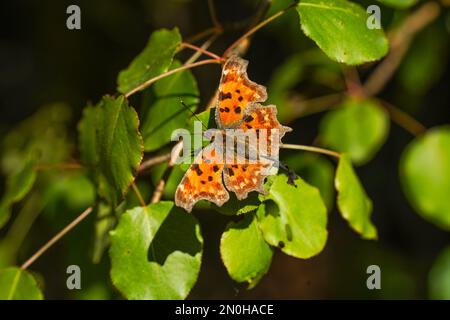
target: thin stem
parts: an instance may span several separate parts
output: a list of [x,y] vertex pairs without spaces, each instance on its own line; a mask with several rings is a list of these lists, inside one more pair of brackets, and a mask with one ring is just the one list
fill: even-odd
[[216,63],[219,64],[221,63],[221,60],[213,59],[206,59],[208,60],[204,60],[185,65],[182,66],[171,70],[164,73],[151,79],[150,79],[136,87],[124,95],[127,97],[127,98],[135,93],[140,91],[148,87],[155,82],[161,79],[166,77],[184,70],[192,68],[203,65]]
[[347,87],[347,91],[350,96],[357,97],[363,97],[365,96],[365,92],[360,80],[360,77],[358,71],[355,67],[347,67],[343,69],[343,71],[344,79]]
[[[217,32],[210,37],[202,44],[200,48],[204,50],[207,50],[212,44],[219,36],[219,35]],[[183,64],[189,64],[194,62],[200,57],[201,53],[202,52],[197,51]]]
[[55,169],[59,169],[63,170],[68,169],[82,169],[83,167],[81,164],[77,163],[57,163],[55,164],[39,164],[35,166],[35,169],[39,171]]
[[215,6],[213,0],[208,0],[208,5],[210,16],[214,26],[218,29],[222,29],[222,26],[218,19],[216,9],[215,11]]
[[24,263],[22,264],[21,269],[26,269],[36,260],[44,253],[54,244],[72,229],[93,211],[92,207],[89,207],[74,220],[56,235],[51,239],[43,246],[32,256]]
[[205,54],[215,59],[220,60],[224,60],[221,57],[201,47],[196,46],[189,43],[183,42],[182,44],[181,42],[181,47],[184,47],[192,49],[204,54]]
[[340,153],[330,150],[317,147],[308,146],[304,145],[284,144],[280,144],[280,148],[297,150],[301,150],[318,153],[324,154],[338,158],[340,157]]
[[414,118],[407,113],[393,105],[383,100],[378,100],[385,108],[388,112],[392,121],[410,133],[414,136],[418,136],[426,132],[427,128],[422,124]]
[[150,158],[144,161],[140,166],[138,170],[138,173],[140,173],[145,170],[156,165],[163,163],[171,159],[171,154],[170,152],[168,153]]
[[368,95],[372,96],[377,94],[384,88],[386,84],[392,77],[399,66],[410,45],[415,34],[424,28],[437,18],[441,10],[439,4],[435,2],[427,2],[405,19],[405,21],[390,35],[390,44],[391,50],[387,57],[379,64],[366,81],[364,85],[364,89]]
[[334,93],[327,95],[318,97],[305,100],[299,96],[293,95],[289,102],[291,106],[290,110],[292,113],[292,118],[298,118],[307,116],[326,111],[332,108],[336,107],[337,104],[342,101],[345,96],[345,93]]
[[272,21],[276,19],[281,16],[289,10],[297,5],[297,3],[292,4],[286,8],[276,13],[259,23],[255,26],[250,29],[245,33],[230,46],[227,48],[222,56],[225,58],[229,56],[230,52],[242,42],[257,31]]
[[142,195],[140,191],[134,181],[132,183],[133,192],[134,191],[139,201],[143,208],[144,207],[145,209],[146,205],[145,200],[144,200]]
[[201,39],[210,35],[218,35],[222,33],[223,31],[223,30],[216,27],[211,27],[191,36],[186,39],[185,38],[186,42],[192,43],[197,41]]
[[166,184],[166,182],[170,175],[176,162],[183,148],[183,143],[181,139],[173,148],[172,148],[170,160],[166,169],[163,174],[162,178],[160,179],[152,196],[151,203],[155,203],[159,202],[162,197]]

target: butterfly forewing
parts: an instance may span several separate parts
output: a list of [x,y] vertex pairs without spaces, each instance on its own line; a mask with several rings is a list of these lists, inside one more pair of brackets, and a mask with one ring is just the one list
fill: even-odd
[[233,55],[225,64],[223,68],[222,77],[220,82],[218,100],[216,106],[216,122],[220,128],[230,128],[238,126],[246,112],[247,108],[254,102],[264,102],[267,98],[266,88],[249,80],[247,74],[247,69],[248,61]]

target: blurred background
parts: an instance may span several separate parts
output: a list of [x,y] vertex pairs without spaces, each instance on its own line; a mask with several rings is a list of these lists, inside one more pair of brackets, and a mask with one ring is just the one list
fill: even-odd
[[[1,162],[0,195],[4,189],[6,175],[20,163],[26,150],[36,147],[49,164],[78,159],[76,126],[88,101],[95,103],[105,94],[116,93],[116,77],[144,47],[153,30],[178,26],[184,40],[212,26],[207,0],[142,0],[28,1],[17,0],[0,2],[0,109]],[[204,240],[204,255],[199,280],[189,295],[190,299],[315,299],[319,298],[420,299],[430,297],[430,272],[437,258],[450,243],[450,234],[420,217],[409,204],[401,188],[398,171],[399,161],[403,150],[414,136],[392,122],[389,135],[385,143],[373,159],[356,170],[374,205],[373,220],[378,229],[379,241],[364,241],[350,229],[335,209],[332,181],[335,165],[331,159],[319,157],[320,167],[309,168],[307,155],[282,151],[282,157],[306,179],[320,179],[322,195],[329,207],[328,240],[325,250],[310,260],[295,259],[276,250],[270,271],[254,289],[249,290],[229,278],[219,256],[219,239],[230,218],[213,211],[202,210],[195,213],[201,224]],[[282,122],[294,128],[294,132],[285,137],[285,142],[312,145],[317,137],[322,113],[332,102],[307,104],[312,99],[344,91],[346,87],[342,67],[328,59],[300,30],[297,14],[293,11],[259,31],[252,39],[245,56],[249,62],[249,78],[268,87],[269,93],[276,105],[291,104],[297,112],[280,112]],[[426,127],[450,123],[450,11],[443,9],[441,15],[416,35],[399,68],[378,96],[410,114]],[[75,170],[43,172],[29,196],[13,210],[14,218],[0,232],[0,267],[23,262],[52,236],[77,216],[95,198],[94,189],[84,174]],[[104,254],[96,264],[92,260],[94,229],[93,217],[89,217],[37,261],[32,268],[38,278],[45,279],[45,296],[49,299],[121,299],[110,283],[108,254]],[[290,1],[275,1],[267,14],[263,0],[216,0],[215,5],[218,18],[226,30],[211,47],[211,51],[219,54],[245,31],[258,13],[265,15],[285,7]],[[201,109],[206,106],[214,93],[220,77],[220,68],[214,64],[192,70],[200,89]],[[396,10],[380,5],[382,9],[382,25],[389,30],[415,9]],[[82,271],[82,291],[66,290],[66,266],[78,264]],[[366,268],[373,264],[379,265],[382,273],[382,290],[368,290]],[[80,5],[82,30],[68,30],[66,8],[72,4]],[[145,194],[150,194],[155,181],[145,176],[138,184]],[[285,72],[290,72],[285,95],[277,96],[277,84],[282,83]],[[376,65],[359,67],[361,79],[365,80]],[[133,97],[130,105],[138,104],[137,98]],[[179,57],[185,60],[188,56],[184,51]]]

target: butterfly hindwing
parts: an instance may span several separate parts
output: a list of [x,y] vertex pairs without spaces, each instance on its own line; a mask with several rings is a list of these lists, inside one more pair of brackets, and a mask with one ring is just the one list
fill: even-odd
[[185,174],[177,188],[175,195],[175,205],[182,207],[187,211],[190,212],[197,201],[202,200],[206,200],[214,203],[219,207],[229,199],[229,195],[223,184],[222,178],[222,174],[224,166],[219,151],[215,148],[214,143],[206,147],[198,154],[193,163]]
[[247,198],[249,192],[253,191],[257,191],[265,194],[263,186],[265,178],[269,175],[268,171],[273,164],[269,161],[259,161],[259,163],[251,164],[240,164],[226,165],[223,173],[225,185],[228,190],[234,192],[239,200]]

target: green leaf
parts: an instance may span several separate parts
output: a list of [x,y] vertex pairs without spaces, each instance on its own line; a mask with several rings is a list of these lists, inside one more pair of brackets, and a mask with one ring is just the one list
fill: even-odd
[[328,160],[315,154],[296,152],[282,160],[290,169],[295,171],[300,176],[308,183],[319,189],[322,198],[329,211],[332,209],[335,197],[334,192],[334,165]]
[[327,113],[320,125],[320,138],[323,143],[332,149],[347,153],[355,164],[363,164],[370,161],[383,144],[386,139],[389,129],[389,118],[385,110],[372,100],[366,100],[350,99],[343,103],[343,105],[336,109]]
[[415,37],[411,46],[401,64],[396,76],[402,87],[407,90],[409,96],[420,104],[422,100],[416,97],[426,93],[442,76],[445,72],[445,61],[448,61],[447,57],[450,40],[448,34],[439,23],[434,23],[423,30]]
[[110,250],[111,264],[111,275],[113,283],[126,298],[131,299],[185,299],[195,283],[200,269],[203,241],[198,223],[194,216],[188,214],[174,206],[173,202],[161,202],[150,205],[146,208],[139,207],[129,210],[122,215],[116,229],[111,232],[111,246]]
[[83,111],[83,116],[81,120],[78,125],[79,140],[79,144],[80,152],[82,163],[92,169],[98,166],[99,160],[99,148],[97,135],[98,125],[98,121],[99,107],[95,107],[89,104]]
[[17,125],[2,138],[2,145],[0,154],[2,170],[5,173],[15,172],[24,166],[27,161],[31,158],[35,159],[37,164],[42,164],[46,165],[62,163],[69,160],[72,153],[73,155],[72,144],[68,128],[71,121],[71,109],[69,105],[59,103],[42,106],[32,115]]
[[97,111],[98,113],[97,137],[99,152],[99,169],[105,178],[109,185],[113,187],[117,193],[123,196],[133,180],[135,172],[143,157],[143,145],[142,138],[138,130],[139,124],[139,119],[134,109],[128,105],[127,100],[122,96],[115,98],[106,95],[102,100]]
[[425,219],[446,230],[450,230],[450,199],[448,195],[450,188],[450,126],[444,126],[431,129],[424,135],[417,138],[410,143],[403,153],[400,163],[400,176],[403,188],[406,194],[408,199],[418,213]]
[[38,287],[37,283],[33,276],[26,271],[16,267],[11,267],[4,269],[0,270],[0,300],[43,300],[43,295]]
[[211,203],[210,205],[212,209],[222,214],[227,215],[239,215],[248,213],[257,210],[260,204],[260,201],[258,197],[258,193],[252,191],[247,198],[239,201],[233,193],[230,194],[230,199],[223,205],[219,207]]
[[272,259],[273,252],[271,248],[265,241],[258,227],[255,214],[246,214],[243,219],[238,222],[232,222],[228,224],[226,229],[221,238],[220,247],[221,258],[231,278],[238,282],[248,282],[250,288],[254,287],[262,277],[269,269]]
[[382,29],[368,29],[366,25],[366,21],[369,16],[366,12],[360,5],[344,0],[303,0],[298,3],[297,10],[300,16],[300,20],[301,27],[305,34],[317,43],[320,48],[333,60],[351,65],[356,65],[371,61],[380,60],[388,51],[388,42]]
[[[145,115],[142,121],[142,132],[144,140],[145,151],[153,151],[170,142],[172,133],[175,129],[186,127],[187,120],[196,109],[199,102],[199,92],[196,81],[190,70],[184,70],[175,74],[160,80],[151,88],[153,93],[153,103],[144,107],[144,111]],[[180,62],[174,61],[171,69],[181,66]],[[182,100],[190,110],[183,106]]]
[[428,281],[429,289],[429,294],[431,299],[437,299],[450,300],[450,247],[445,248],[434,263],[429,275]]
[[11,206],[24,198],[26,194],[30,191],[36,179],[36,172],[34,166],[36,162],[29,160],[19,171],[12,174],[7,178],[6,187],[5,193],[0,201],[0,229],[9,221],[11,214]]
[[309,258],[317,254],[323,250],[327,239],[327,232],[326,228],[327,220],[327,212],[318,190],[304,182],[301,178],[295,180],[297,187],[287,184],[287,176],[283,175],[279,175],[274,178],[270,187],[269,194],[260,198],[264,201],[258,209],[258,215],[259,225],[265,239],[268,243],[274,246],[278,246],[283,252],[289,255],[300,258]]
[[350,227],[360,234],[362,238],[369,239],[377,239],[377,230],[370,220],[370,216],[372,212],[372,204],[361,184],[351,164],[349,157],[345,153],[340,157],[335,179],[335,186],[338,193],[337,204],[340,212],[343,218],[348,221]]
[[387,6],[399,9],[405,9],[410,7],[416,4],[419,0],[379,0],[377,1]]
[[155,77],[167,71],[172,63],[172,60],[181,42],[181,37],[177,28],[171,30],[163,29],[153,32],[145,48],[131,63],[128,68],[120,72],[118,79],[118,91],[122,93],[126,93],[150,79]]

